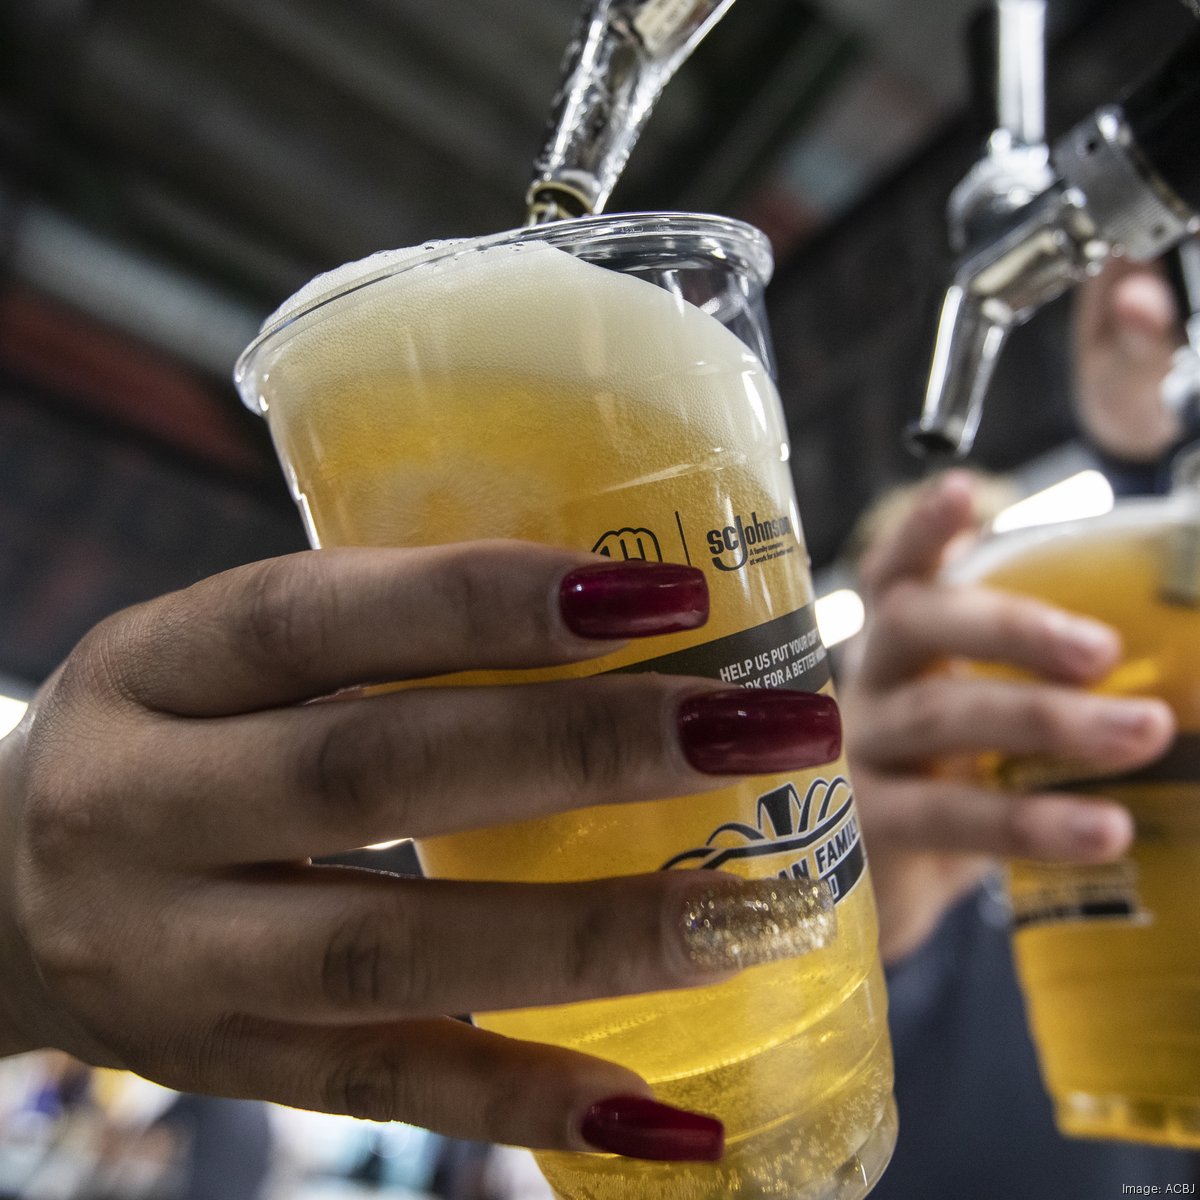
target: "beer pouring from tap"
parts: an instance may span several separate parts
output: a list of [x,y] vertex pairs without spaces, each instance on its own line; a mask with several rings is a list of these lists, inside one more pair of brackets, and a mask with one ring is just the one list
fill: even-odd
[[[1047,153],[1044,186],[1031,194],[1027,190],[1042,148],[1025,143],[1021,155],[1010,154],[1020,143],[1003,123],[992,136],[987,154],[956,189],[950,204],[951,231],[960,259],[943,305],[923,411],[907,436],[918,452],[965,455],[971,448],[990,379],[1008,333],[1117,254],[1139,263],[1154,260],[1200,228],[1200,158],[1193,151],[1200,128],[1200,33],[1195,33],[1147,80],[1120,103],[1101,106],[1055,143]],[[1000,56],[1019,62],[1029,43],[1003,36],[1005,6],[1029,0],[998,0],[1001,19]],[[1000,80],[1023,74],[1001,66]],[[1003,87],[998,98],[1003,120]]]
[[661,91],[695,47],[730,7],[734,0],[589,0],[578,33],[567,48],[562,85],[554,100],[547,142],[534,164],[534,177],[527,196],[529,225],[601,212]]

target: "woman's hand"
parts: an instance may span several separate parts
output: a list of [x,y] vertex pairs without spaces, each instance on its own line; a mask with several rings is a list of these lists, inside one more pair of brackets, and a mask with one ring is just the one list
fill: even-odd
[[402,836],[432,836],[594,805],[692,793],[720,785],[719,774],[804,767],[838,754],[837,709],[823,696],[730,691],[705,681],[632,674],[513,687],[418,688],[305,704],[352,686],[467,670],[563,665],[614,650],[627,637],[698,627],[708,616],[703,575],[687,567],[626,564],[519,543],[481,543],[423,550],[341,550],[304,553],[235,570],[107,619],[83,640],[0,747],[0,1053],[53,1045],[95,1064],[127,1068],[177,1089],[252,1097],[383,1120],[405,1120],[458,1136],[561,1149],[601,1148],[660,1157],[712,1157],[720,1124],[655,1106],[637,1074],[593,1057],[489,1034],[442,1015],[692,986],[723,978],[754,959],[721,959],[689,933],[687,912],[713,901],[715,918],[733,920],[756,900],[756,886],[711,873],[681,872],[558,886],[410,880],[367,871],[310,865],[310,858]]
[[[862,573],[869,617],[866,630],[850,654],[840,691],[850,761],[879,902],[884,961],[895,961],[920,946],[955,900],[980,881],[996,858],[1013,856],[1057,861],[1102,862],[1121,856],[1132,838],[1132,820],[1122,807],[1102,800],[1060,793],[1016,795],[1001,791],[980,777],[977,761],[982,752],[1067,758],[1107,772],[1128,771],[1161,755],[1174,735],[1171,709],[1157,700],[1104,698],[1081,690],[1104,677],[1118,662],[1121,640],[1111,628],[1033,600],[980,587],[945,582],[939,574],[949,543],[973,529],[969,478],[952,472],[922,496],[892,539],[869,554]],[[1029,683],[985,678],[966,670],[967,660],[1015,666],[1035,676]]]

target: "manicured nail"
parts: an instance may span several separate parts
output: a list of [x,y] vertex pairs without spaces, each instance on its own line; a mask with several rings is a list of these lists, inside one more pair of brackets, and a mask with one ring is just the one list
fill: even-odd
[[836,760],[841,750],[841,721],[835,700],[824,695],[778,689],[745,688],[696,694],[685,700],[679,710],[680,737],[686,758],[694,768],[708,774],[762,774],[810,767]]
[[707,587],[702,571],[688,566],[632,560],[618,563],[604,562],[575,569],[564,578],[560,588],[560,605],[565,623],[577,635],[598,640],[648,636],[695,629],[708,620],[709,604]]
[[828,946],[836,937],[837,925],[833,893],[828,883],[801,878],[722,881],[685,900],[681,923],[682,938],[690,960],[700,973],[720,972],[790,958]]
[[591,1106],[584,1115],[580,1128],[583,1139],[598,1150],[629,1157],[661,1161],[719,1161],[724,1151],[724,1127],[719,1119],[666,1105],[644,1097],[631,1095],[610,1097]]

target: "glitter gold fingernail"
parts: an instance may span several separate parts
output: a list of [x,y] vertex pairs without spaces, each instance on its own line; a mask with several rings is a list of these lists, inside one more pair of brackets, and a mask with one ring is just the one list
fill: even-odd
[[701,973],[741,968],[797,956],[829,945],[836,935],[836,917],[833,895],[828,883],[801,879],[726,880],[689,897],[685,903],[681,923],[683,941],[692,964]]

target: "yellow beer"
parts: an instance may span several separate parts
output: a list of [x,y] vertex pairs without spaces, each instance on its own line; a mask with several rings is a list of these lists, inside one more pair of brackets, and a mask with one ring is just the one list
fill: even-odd
[[[709,675],[738,684],[828,689],[828,670],[813,620],[811,583],[792,489],[778,396],[761,356],[711,314],[723,308],[752,333],[758,326],[757,297],[770,260],[758,234],[715,218],[593,220],[447,249],[292,321],[255,351],[253,395],[262,405],[316,545],[427,545],[491,536],[526,538],[616,556],[690,562],[708,575],[713,616],[704,630],[634,644],[604,660],[551,671],[474,675],[470,681],[519,681],[626,668]],[[595,1155],[541,1153],[540,1164],[561,1197],[703,1200],[737,1196],[845,1200],[865,1195],[890,1156],[895,1133],[883,982],[878,964],[874,907],[844,761],[817,771],[763,778],[685,800],[607,807],[425,841],[419,851],[429,874],[467,879],[565,881],[685,867],[712,867],[754,876],[801,873],[828,878],[839,894],[835,944],[803,959],[755,968],[715,988],[479,1016],[479,1024],[516,1037],[556,1043],[608,1058],[644,1074],[665,1102],[719,1115],[727,1125],[727,1154],[720,1164],[666,1165]],[[664,287],[584,261],[579,254],[607,257],[615,247]]]
[[1200,809],[1200,507],[1180,500],[1130,502],[1107,518],[998,538],[971,570],[999,588],[1026,593],[1111,624],[1124,635],[1124,660],[1097,690],[1106,694],[1159,696],[1173,706],[1181,733],[1162,761],[1120,779],[1084,778],[1068,764],[1017,762],[997,764],[1003,778],[1018,789],[1054,787],[1106,796],[1125,805],[1135,817],[1136,839],[1129,859],[1111,866],[1080,868],[1015,863],[1011,875],[1016,957],[1047,1087],[1064,1133],[1200,1148]]

